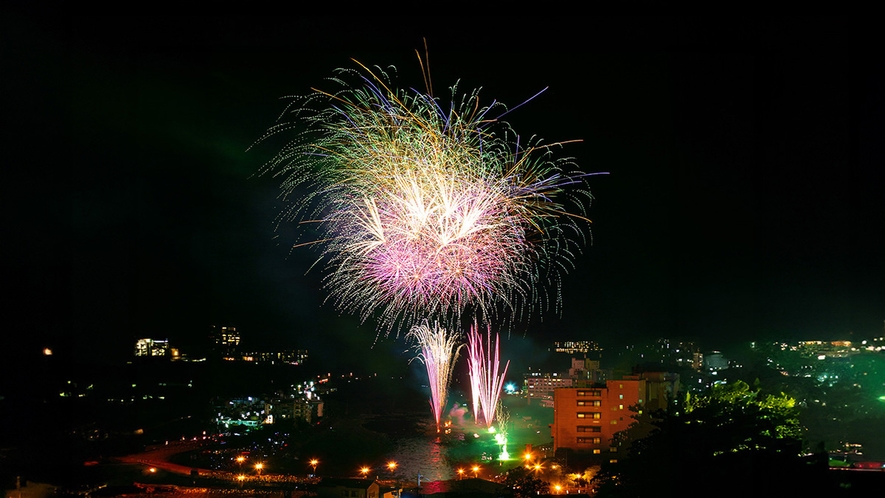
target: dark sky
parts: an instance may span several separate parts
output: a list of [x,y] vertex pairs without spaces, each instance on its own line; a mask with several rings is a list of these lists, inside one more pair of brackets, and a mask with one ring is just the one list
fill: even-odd
[[[366,356],[375,341],[375,328],[323,305],[319,271],[304,274],[316,254],[306,249],[290,250],[292,227],[275,228],[278,181],[253,175],[276,150],[273,144],[246,151],[284,109],[284,96],[306,93],[353,58],[368,65],[396,65],[401,86],[424,87],[415,50],[427,40],[435,94],[458,81],[464,90],[480,87],[485,100],[517,105],[547,86],[546,92],[507,117],[517,131],[549,141],[584,140],[565,149],[585,171],[610,173],[591,178],[593,240],[564,281],[562,314],[551,311],[501,346],[515,355],[558,339],[593,339],[605,345],[661,337],[695,339],[708,350],[748,340],[861,338],[882,332],[885,318],[885,247],[883,75],[877,27],[856,18],[435,18],[365,18],[353,21],[324,17],[35,17],[9,12],[2,17],[5,245],[4,275],[11,353],[20,357],[46,345],[95,357],[129,355],[136,337],[166,337],[186,350],[204,336],[211,324],[234,324],[254,349],[307,348],[319,358]],[[405,348],[403,343],[382,339],[371,355],[377,360]]]

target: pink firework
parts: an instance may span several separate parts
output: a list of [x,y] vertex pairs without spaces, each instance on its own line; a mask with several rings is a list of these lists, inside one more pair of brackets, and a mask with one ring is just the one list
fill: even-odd
[[428,382],[431,392],[430,404],[435,418],[437,432],[440,432],[441,417],[446,407],[448,395],[448,390],[454,365],[463,344],[459,344],[457,334],[453,334],[436,324],[432,326],[425,323],[412,327],[406,337],[413,339],[417,342],[420,351],[417,357],[425,366],[428,376]]
[[491,427],[494,422],[509,361],[505,365],[503,371],[499,372],[499,335],[495,337],[494,352],[492,351],[491,328],[488,326],[485,347],[476,325],[470,328],[468,335],[468,359],[474,416],[477,423],[483,422],[486,427]]
[[449,103],[435,96],[429,84],[426,93],[396,89],[385,70],[358,65],[362,69],[342,69],[330,80],[331,90],[315,90],[295,101],[261,140],[282,133],[296,132],[292,141],[261,169],[282,179],[281,194],[287,204],[280,219],[297,219],[316,228],[303,233],[311,238],[297,245],[314,245],[321,254],[316,264],[325,270],[324,285],[328,299],[342,312],[357,314],[361,320],[376,320],[380,332],[390,333],[425,318],[453,329],[469,318],[485,323],[517,319],[559,304],[559,279],[577,260],[589,232],[589,221],[584,215],[592,197],[586,187],[587,173],[574,168],[573,159],[555,153],[568,142],[545,143],[537,138],[522,140],[503,118],[511,109],[496,101],[481,106],[478,89],[461,95],[453,85]]

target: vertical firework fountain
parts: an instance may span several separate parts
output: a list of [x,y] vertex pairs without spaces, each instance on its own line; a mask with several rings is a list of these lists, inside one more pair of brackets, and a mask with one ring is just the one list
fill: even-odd
[[406,337],[416,341],[419,351],[416,358],[423,362],[427,371],[431,393],[430,403],[435,420],[437,433],[440,432],[441,417],[447,402],[449,385],[453,369],[461,348],[464,344],[459,344],[457,334],[451,333],[437,324],[431,325],[425,323],[412,327]]
[[487,327],[487,332],[485,346],[475,323],[468,332],[468,359],[474,417],[477,424],[482,423],[486,428],[491,428],[495,420],[501,393],[503,389],[504,377],[509,366],[509,360],[505,365],[503,371],[499,372],[499,338],[496,334],[493,351],[491,336],[491,327]]

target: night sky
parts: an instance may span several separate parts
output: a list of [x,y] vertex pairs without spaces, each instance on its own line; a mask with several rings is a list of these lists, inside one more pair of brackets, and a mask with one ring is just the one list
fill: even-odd
[[424,88],[418,58],[426,38],[435,93],[447,102],[447,88],[457,81],[463,91],[482,86],[483,103],[519,104],[548,86],[548,90],[507,117],[517,132],[551,142],[582,139],[564,149],[586,172],[608,172],[591,178],[593,239],[562,284],[563,309],[514,331],[502,347],[503,355],[523,356],[531,344],[544,349],[554,340],[587,339],[610,345],[663,337],[697,340],[707,350],[752,340],[865,338],[882,332],[885,315],[885,174],[881,171],[885,154],[885,84],[878,28],[857,18],[476,18],[470,17],[337,19],[330,17],[35,17],[9,11],[1,16],[4,150],[4,275],[7,315],[4,337],[13,337],[12,358],[25,358],[47,345],[65,353],[96,359],[130,356],[136,337],[166,338],[187,352],[216,324],[236,325],[249,349],[307,348],[317,359],[370,357],[354,364],[380,363],[406,347],[400,340],[376,340],[375,327],[323,304],[319,269],[305,274],[317,253],[291,247],[293,226],[276,227],[278,180],[254,174],[283,142],[271,142],[246,151],[282,113],[287,97],[321,87],[336,67],[355,67],[351,57],[367,65],[396,65],[400,87]]

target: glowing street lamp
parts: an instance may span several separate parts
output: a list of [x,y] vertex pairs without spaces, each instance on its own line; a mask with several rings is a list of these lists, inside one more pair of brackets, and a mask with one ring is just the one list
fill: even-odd
[[480,469],[481,468],[477,465],[474,465],[472,468],[473,473],[475,478],[478,477],[478,472]]
[[370,468],[365,466],[361,467],[360,471],[364,479],[365,478],[366,478],[368,473],[370,470]]
[[[389,461],[391,462],[388,462],[387,466],[391,473],[391,477],[394,477],[394,473],[396,468],[397,468],[398,463],[394,461]],[[397,481],[396,489],[397,497],[398,498],[401,496],[400,493],[399,481]]]
[[555,484],[554,486],[554,490],[555,494],[560,494],[562,490],[562,486],[559,484]]
[[238,480],[241,488],[243,487],[243,485],[245,478],[246,478],[244,474],[239,474],[237,477]]
[[261,464],[260,462],[255,465],[255,469],[257,470],[259,477],[261,474],[261,470],[262,470],[264,466],[262,462]]
[[316,469],[318,464],[318,460],[314,458],[309,461],[309,463],[311,466],[313,470],[313,475],[317,474],[316,473]]
[[463,476],[465,472],[465,469],[461,468],[459,468],[458,467],[457,472],[459,475],[459,480],[463,479]]

